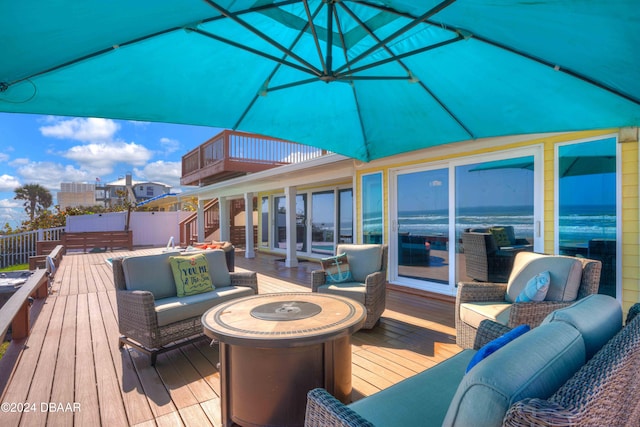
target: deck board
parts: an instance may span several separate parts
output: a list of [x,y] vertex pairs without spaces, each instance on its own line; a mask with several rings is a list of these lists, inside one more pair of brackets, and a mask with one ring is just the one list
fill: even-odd
[[96,385],[96,375],[94,368],[91,331],[89,325],[89,316],[88,299],[87,295],[78,295],[77,302],[76,362],[75,377],[75,384],[76,390],[74,402],[81,403],[81,411],[74,413],[74,425],[96,426],[100,425],[100,412],[98,404],[98,397]]
[[[127,251],[87,254],[73,253],[65,256],[54,280],[52,294],[45,300],[36,302],[32,308],[33,328],[29,338],[12,344],[0,364],[6,382],[1,397],[2,402],[12,403],[34,401],[39,406],[42,402],[79,403],[82,410],[74,412],[5,413],[2,418],[5,425],[46,426],[86,425],[91,426],[219,426],[221,422],[219,373],[216,367],[219,359],[219,348],[204,338],[160,355],[155,367],[150,366],[147,356],[127,347],[118,349],[117,306],[112,274],[107,258],[133,254]],[[428,368],[460,351],[456,345],[452,300],[432,299],[393,289],[388,291],[387,307],[377,328],[357,332],[352,339],[352,398],[356,400],[374,393]],[[321,268],[317,262],[303,261],[295,268],[288,268],[279,257],[261,254],[253,259],[245,259],[242,252],[236,252],[237,271],[247,270],[258,271],[259,293],[284,292],[310,292],[310,271]],[[133,251],[137,255],[157,253],[159,249],[146,248]]]

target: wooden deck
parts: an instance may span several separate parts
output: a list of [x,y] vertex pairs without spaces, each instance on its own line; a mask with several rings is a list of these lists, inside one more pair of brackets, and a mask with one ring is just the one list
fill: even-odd
[[[107,258],[124,255],[130,252],[108,252],[96,254],[69,254],[65,256],[56,276],[52,294],[44,300],[37,300],[32,309],[33,327],[30,338],[12,343],[0,364],[0,383],[3,426],[128,426],[193,426],[220,425],[219,375],[217,370],[218,350],[204,339],[160,355],[155,368],[150,366],[147,357],[127,348],[119,351],[116,299],[110,266],[106,262]],[[428,368],[460,351],[455,344],[453,302],[427,298],[389,289],[387,305],[379,326],[369,331],[359,331],[352,337],[353,400],[369,395]],[[236,252],[236,267],[259,272],[259,293],[290,291],[310,291],[310,271],[318,268],[318,264],[302,261],[297,268],[287,268],[276,257],[260,254],[253,260],[244,259],[242,252]],[[157,248],[134,251],[138,254],[157,252]]]

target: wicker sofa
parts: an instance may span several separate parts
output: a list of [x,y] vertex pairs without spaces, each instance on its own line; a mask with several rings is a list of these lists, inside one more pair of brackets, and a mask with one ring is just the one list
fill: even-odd
[[201,317],[204,312],[215,305],[236,298],[258,294],[257,274],[253,272],[229,272],[227,266],[227,258],[224,250],[209,250],[188,252],[205,254],[215,289],[208,292],[178,298],[169,258],[180,254],[175,252],[120,258],[116,258],[112,261],[117,300],[119,331],[121,335],[119,341],[119,346],[129,345],[150,356],[151,364],[155,365],[156,355],[168,349],[174,344],[202,334]]
[[638,426],[640,421],[640,402],[637,397],[640,386],[640,316],[636,316],[622,329],[622,313],[617,300],[603,295],[593,295],[549,315],[541,326],[525,333],[488,356],[466,373],[465,368],[477,351],[470,348],[423,372],[347,406],[337,400],[323,389],[309,391],[305,427],[350,426],[426,426],[557,426]]

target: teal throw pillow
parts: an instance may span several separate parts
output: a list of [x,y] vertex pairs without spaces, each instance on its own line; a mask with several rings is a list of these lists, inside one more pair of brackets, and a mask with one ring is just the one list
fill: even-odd
[[323,258],[321,261],[324,272],[325,271],[327,283],[338,283],[350,281],[352,280],[352,276],[349,265],[347,255],[344,253],[333,257]]
[[549,289],[550,283],[550,271],[545,271],[538,274],[529,280],[522,291],[515,300],[516,303],[523,302],[539,302],[544,300]]
[[475,365],[507,344],[530,330],[529,325],[520,325],[503,335],[491,341],[477,351],[470,361],[465,372],[466,373],[470,371]]

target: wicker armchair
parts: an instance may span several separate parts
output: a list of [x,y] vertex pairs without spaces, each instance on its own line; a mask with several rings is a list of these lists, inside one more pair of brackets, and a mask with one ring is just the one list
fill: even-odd
[[[324,270],[312,271],[312,292],[329,293],[339,295],[353,299],[363,304],[367,311],[366,319],[363,329],[371,329],[376,325],[385,309],[386,303],[386,275],[388,255],[388,245],[369,244],[365,245],[347,244],[339,244],[336,249],[336,254],[346,253],[348,261],[354,275],[354,281],[328,284]],[[375,262],[378,270],[358,273],[358,258],[363,257],[369,257],[373,254],[379,258]]]
[[[582,258],[560,257],[580,261],[582,265],[582,272],[576,298],[569,300],[545,300],[540,302],[510,303],[505,299],[509,285],[516,280],[523,280],[522,276],[518,277],[521,269],[513,272],[507,283],[477,282],[459,282],[455,306],[456,342],[462,348],[478,348],[482,345],[476,340],[486,341],[481,337],[477,336],[478,327],[463,320],[461,314],[461,305],[471,303],[479,306],[504,305],[506,315],[501,318],[494,318],[488,317],[489,320],[503,324],[508,330],[522,324],[527,324],[532,328],[538,326],[546,316],[554,310],[568,306],[577,299],[583,298],[588,295],[598,293],[601,268],[601,261]],[[552,257],[554,256],[523,252],[516,255],[516,265],[519,259]],[[526,270],[527,274],[531,274],[531,270]]]
[[515,255],[520,252],[525,251],[532,251],[533,247],[526,239],[516,238],[512,226],[496,228],[504,230],[508,237],[509,243],[502,246],[499,245],[490,229],[469,229],[462,233],[462,241],[465,258],[466,275],[472,279],[485,282],[499,282],[506,281],[510,274],[512,268]]
[[[120,335],[119,342],[120,349],[126,344],[150,356],[151,365],[154,365],[157,355],[171,348],[173,344],[187,343],[189,338],[197,338],[203,334],[203,328],[201,322],[201,314],[196,316],[183,319],[163,326],[159,326],[156,308],[156,301],[152,292],[143,290],[127,290],[125,278],[122,264],[123,258],[114,258],[112,262],[118,313],[118,322]],[[251,294],[258,294],[257,276],[255,272],[230,272],[231,286],[249,288]],[[232,296],[218,298],[221,303],[232,297]]]

